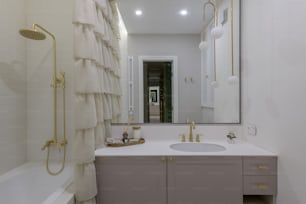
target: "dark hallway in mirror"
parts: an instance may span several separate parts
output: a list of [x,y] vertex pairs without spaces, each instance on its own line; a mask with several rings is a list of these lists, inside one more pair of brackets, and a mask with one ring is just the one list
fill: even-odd
[[153,62],[147,61],[143,63],[144,94],[144,122],[149,123],[172,123],[173,114],[172,113],[172,62],[159,62],[155,61]]

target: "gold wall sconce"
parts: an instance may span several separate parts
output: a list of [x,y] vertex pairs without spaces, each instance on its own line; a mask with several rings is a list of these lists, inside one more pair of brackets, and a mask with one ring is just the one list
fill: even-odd
[[233,0],[231,0],[231,7],[230,11],[231,15],[231,75],[232,76],[228,77],[228,81],[230,84],[234,84],[238,82],[239,80],[238,76],[235,75],[234,62],[234,17],[233,19],[234,11],[234,5]]
[[213,39],[218,39],[222,37],[223,33],[223,30],[222,25],[219,25],[219,16],[218,18],[219,14],[218,15],[219,11],[219,7],[218,0],[215,0],[215,7],[214,14],[215,26],[211,31],[211,35],[215,38]]
[[204,3],[203,10],[203,17],[202,22],[203,26],[201,36],[201,41],[199,45],[200,50],[202,51],[206,49],[207,47],[207,42],[205,38],[206,37],[205,34],[205,20],[206,10],[207,6],[211,6],[213,9],[214,16],[216,12],[216,8],[215,6],[211,1],[211,0],[207,1],[209,2]]
[[[206,9],[209,5],[210,6],[213,8],[214,18],[215,27],[212,29],[211,33],[213,37],[213,44],[214,54],[213,58],[214,77],[212,83],[211,81],[211,86],[215,88],[219,87],[218,86],[217,80],[216,63],[216,38],[217,40],[216,32],[218,36],[219,35],[221,31],[221,33],[220,38],[223,33],[222,26],[220,31],[220,29],[216,27],[218,27],[218,3],[216,0],[216,5],[209,0],[207,1],[209,2],[204,3],[203,8],[203,24],[205,23],[205,19]],[[205,39],[205,28],[204,24],[202,30],[201,37],[201,41],[199,45],[200,50],[202,51],[206,49],[207,47],[207,43]],[[219,30],[219,31],[216,31],[216,29]],[[213,33],[214,30],[214,35]]]

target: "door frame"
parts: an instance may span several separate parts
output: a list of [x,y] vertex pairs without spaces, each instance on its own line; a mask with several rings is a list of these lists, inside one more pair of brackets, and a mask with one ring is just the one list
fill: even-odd
[[144,96],[143,91],[144,86],[143,81],[143,66],[145,61],[155,62],[172,62],[172,67],[171,65],[172,73],[172,105],[173,109],[172,116],[172,123],[177,123],[178,121],[178,57],[176,56],[140,56],[138,57],[139,69],[139,98],[139,122],[142,123],[144,122],[144,104],[143,100]]

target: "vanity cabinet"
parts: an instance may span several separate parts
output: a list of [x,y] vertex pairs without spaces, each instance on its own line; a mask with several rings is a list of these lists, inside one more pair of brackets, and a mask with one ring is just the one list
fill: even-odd
[[242,204],[243,197],[242,194],[242,161],[241,157],[204,157],[200,156],[196,157],[140,157],[96,157],[96,165],[98,189],[98,203],[103,204],[186,204],[190,203],[195,204],[211,203],[230,204]]
[[274,204],[277,190],[277,157],[209,156],[141,156],[119,157],[115,156],[105,157],[96,157],[96,164],[98,191],[97,204],[204,204]]

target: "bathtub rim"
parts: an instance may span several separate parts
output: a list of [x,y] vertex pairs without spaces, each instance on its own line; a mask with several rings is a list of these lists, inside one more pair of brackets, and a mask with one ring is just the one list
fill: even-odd
[[[58,200],[62,197],[63,197],[68,200],[73,199],[74,199],[74,194],[71,187],[73,183],[73,173],[72,171],[71,177],[66,180],[61,186],[56,189],[51,193],[48,196],[43,202],[42,204],[51,204],[58,203]],[[23,173],[25,173],[32,169],[39,168],[43,168],[45,172],[45,163],[43,162],[27,162],[23,164],[16,167],[17,168],[12,169],[5,173],[1,175],[0,176],[0,183],[5,182],[13,177],[17,176]],[[65,164],[65,169],[68,165],[73,171],[73,165],[70,161]],[[65,191],[69,188],[70,188],[69,192]],[[61,195],[66,194],[63,196]]]

